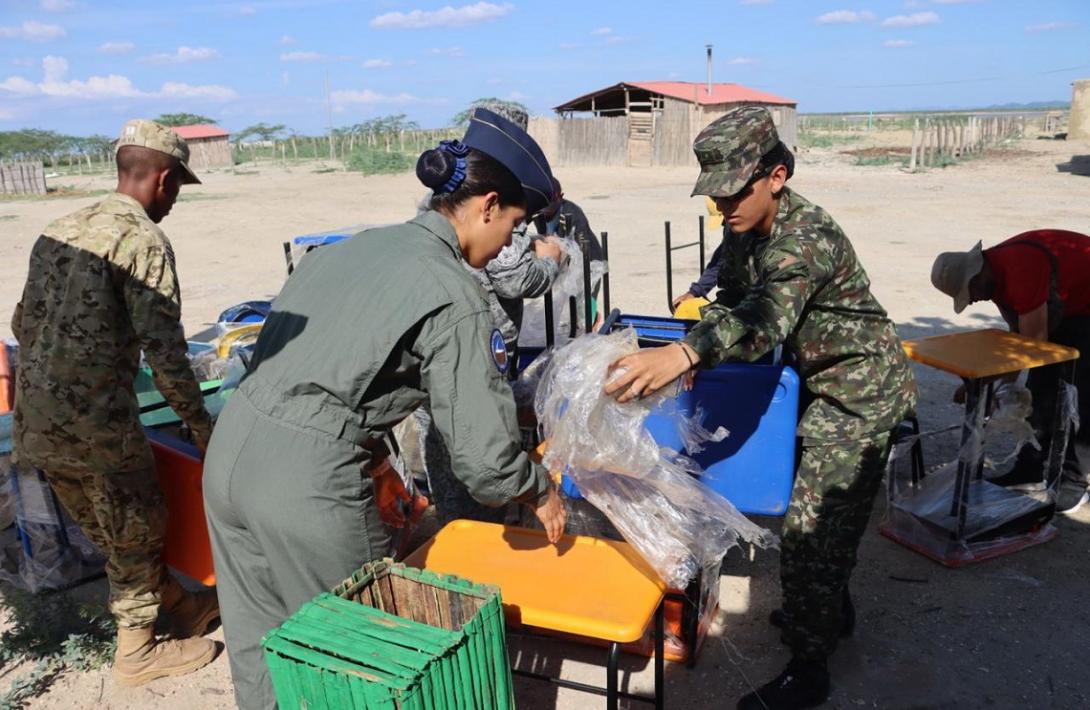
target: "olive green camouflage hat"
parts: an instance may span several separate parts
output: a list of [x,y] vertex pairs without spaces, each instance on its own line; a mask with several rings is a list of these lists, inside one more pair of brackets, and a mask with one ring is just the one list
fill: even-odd
[[117,149],[130,145],[143,147],[173,156],[179,160],[184,172],[183,184],[201,184],[200,180],[188,165],[190,154],[189,148],[185,140],[169,128],[153,121],[141,119],[129,120],[124,126],[116,144]]
[[741,191],[752,177],[762,157],[776,147],[780,141],[771,115],[767,109],[753,105],[745,105],[733,109],[704,128],[694,141],[693,150],[702,169],[691,195],[705,195],[711,197],[729,197]]

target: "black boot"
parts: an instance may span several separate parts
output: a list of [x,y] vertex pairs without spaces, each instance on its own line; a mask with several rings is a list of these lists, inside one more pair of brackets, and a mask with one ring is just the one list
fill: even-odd
[[754,692],[743,697],[737,704],[738,710],[792,710],[817,707],[828,699],[830,690],[829,675],[825,661],[806,661],[793,657],[783,672],[777,677]]
[[[856,621],[856,615],[853,603],[851,599],[849,591],[845,588],[842,600],[842,625],[840,633],[840,638],[845,638],[849,637],[853,634]],[[782,608],[771,611],[769,618],[769,623],[778,628],[783,628],[786,622],[786,615]]]

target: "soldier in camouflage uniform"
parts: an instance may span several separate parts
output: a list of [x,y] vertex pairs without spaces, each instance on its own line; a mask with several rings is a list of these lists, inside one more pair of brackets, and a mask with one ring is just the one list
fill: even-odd
[[812,708],[828,699],[829,683],[826,661],[853,620],[847,585],[889,454],[891,432],[914,406],[919,394],[892,322],[870,291],[869,281],[844,233],[826,212],[783,185],[793,170],[793,157],[778,139],[770,114],[762,107],[739,107],[703,129],[693,145],[702,170],[693,193],[714,197],[731,230],[725,239],[716,301],[703,309],[702,319],[680,343],[627,356],[614,365],[627,371],[606,390],[623,401],[651,393],[696,366],[713,367],[726,360],[755,361],[782,344],[794,358],[806,390],[798,430],[803,444],[792,496],[783,525],[781,571],[784,607],[772,616],[793,656],[783,674],[740,701],[738,708]]
[[[549,290],[559,274],[561,251],[551,240],[532,239],[527,230],[527,222],[516,228],[508,245],[481,270],[466,266],[483,287],[495,325],[504,339],[510,361],[517,364],[517,343],[523,316],[525,299],[539,297]],[[487,507],[474,500],[464,485],[453,473],[449,455],[440,433],[431,420],[426,408],[421,408],[415,416],[421,432],[421,442],[431,498],[443,523],[458,519],[470,519],[488,522],[503,523],[506,517],[506,507]],[[487,109],[510,121],[525,131],[528,125],[528,114],[509,102],[478,101],[471,108]],[[518,367],[511,367],[509,373],[515,375]]]
[[[14,418],[14,457],[18,464],[42,469],[63,506],[108,558],[106,569],[110,584],[110,607],[119,628],[114,673],[120,684],[137,685],[161,677],[191,672],[213,660],[215,643],[200,637],[219,614],[214,592],[186,593],[168,573],[161,558],[167,512],[155,475],[152,453],[139,420],[139,407],[133,387],[142,352],[151,366],[158,389],[191,430],[202,451],[211,435],[211,423],[187,357],[187,346],[180,323],[180,294],[171,244],[156,224],[170,211],[182,184],[200,182],[187,166],[189,151],[185,141],[160,124],[139,120],[127,122],[117,143],[118,187],[107,199],[51,223],[36,241],[31,254],[27,281],[11,325],[21,348]],[[173,617],[176,640],[157,641],[153,629],[161,608]]]

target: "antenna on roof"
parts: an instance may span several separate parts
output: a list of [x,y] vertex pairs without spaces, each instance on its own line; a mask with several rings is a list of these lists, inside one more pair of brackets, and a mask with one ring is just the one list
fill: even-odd
[[712,53],[713,45],[710,44],[706,45],[707,65],[707,82],[706,91],[709,96],[712,94]]

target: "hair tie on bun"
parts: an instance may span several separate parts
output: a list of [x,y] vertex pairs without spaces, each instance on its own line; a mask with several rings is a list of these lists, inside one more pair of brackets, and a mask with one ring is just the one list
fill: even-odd
[[455,158],[453,171],[449,179],[439,188],[438,192],[445,193],[454,193],[466,178],[467,164],[465,157],[469,154],[469,148],[457,140],[445,140],[440,142],[439,149],[449,154]]

